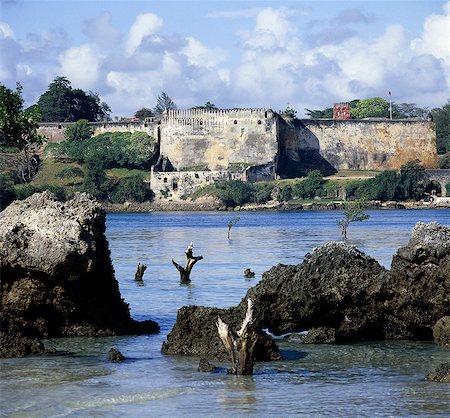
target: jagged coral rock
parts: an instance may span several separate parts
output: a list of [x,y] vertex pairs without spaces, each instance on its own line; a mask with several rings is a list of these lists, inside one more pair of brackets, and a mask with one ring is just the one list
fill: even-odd
[[[92,200],[88,194],[75,194],[74,198],[64,203],[56,200],[55,196],[48,191],[30,196],[27,200],[14,202],[0,214],[0,241],[1,299],[2,338],[11,342],[11,336],[36,339],[51,337],[81,335],[104,335],[151,332],[158,331],[158,325],[152,321],[139,323],[131,319],[128,306],[121,297],[111,262],[105,231],[105,214],[99,203]],[[2,349],[1,356],[17,355],[25,350],[11,348],[13,344],[9,343],[10,349]]]

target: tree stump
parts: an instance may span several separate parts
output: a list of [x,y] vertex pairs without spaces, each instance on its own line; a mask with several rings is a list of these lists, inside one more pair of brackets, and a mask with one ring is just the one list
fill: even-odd
[[135,274],[135,280],[138,281],[143,281],[143,277],[144,273],[147,268],[147,266],[139,262],[138,267],[137,265],[137,270]]
[[172,259],[172,262],[177,269],[180,273],[180,284],[188,284],[191,282],[190,278],[190,274],[193,267],[197,261],[203,259],[203,256],[196,256],[198,257],[193,256],[193,244],[192,241],[185,252],[186,256],[186,262],[185,267],[183,267],[177,263]]
[[252,323],[252,318],[253,312],[252,301],[248,299],[248,305],[246,314],[241,327],[236,333],[230,330],[228,325],[223,322],[219,316],[216,325],[218,330],[219,336],[223,343],[228,353],[229,358],[231,362],[231,367],[228,371],[228,374],[251,375],[253,374],[253,353],[258,337],[255,329]]

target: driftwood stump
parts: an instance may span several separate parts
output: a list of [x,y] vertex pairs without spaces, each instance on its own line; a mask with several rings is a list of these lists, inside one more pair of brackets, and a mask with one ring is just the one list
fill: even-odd
[[183,267],[177,263],[172,259],[172,262],[177,269],[180,273],[180,284],[188,284],[191,282],[190,278],[190,274],[193,267],[197,261],[203,259],[203,256],[196,256],[198,257],[193,256],[193,246],[192,241],[185,252],[186,256],[186,263],[185,267]]
[[137,270],[135,274],[135,280],[138,281],[143,281],[143,277],[144,273],[147,268],[147,266],[139,262],[137,268]]
[[229,326],[222,321],[219,316],[216,325],[218,330],[219,336],[227,350],[229,358],[231,362],[231,367],[228,371],[228,374],[251,375],[253,374],[253,353],[258,337],[255,329],[252,323],[252,318],[253,312],[252,301],[248,299],[248,305],[246,315],[243,321],[241,328],[235,333],[229,329]]

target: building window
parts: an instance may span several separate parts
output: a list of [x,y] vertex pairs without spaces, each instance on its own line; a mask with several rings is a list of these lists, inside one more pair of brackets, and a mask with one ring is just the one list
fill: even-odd
[[198,173],[194,173],[196,174],[194,175],[197,180],[199,178],[199,174]]
[[176,180],[173,180],[172,185],[173,192],[174,190],[175,192],[178,188],[178,184]]
[[237,120],[234,120],[234,124],[237,124]]
[[166,178],[164,178],[163,182],[164,180],[164,183],[167,183],[168,179]]
[[259,125],[261,125],[262,121],[261,123],[261,120],[258,120],[257,123]]

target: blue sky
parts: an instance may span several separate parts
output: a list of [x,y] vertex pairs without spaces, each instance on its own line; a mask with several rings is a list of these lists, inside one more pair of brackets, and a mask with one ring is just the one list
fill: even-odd
[[390,89],[396,102],[406,102],[431,107],[442,106],[450,97],[450,1],[431,0],[417,1],[242,1],[126,1],[80,0],[76,1],[2,0],[0,19],[0,82],[12,88],[18,81],[23,85],[26,104],[33,104],[56,76],[67,76],[73,87],[96,92],[110,105],[114,116],[131,116],[141,107],[154,107],[158,93],[166,91],[182,109],[210,101],[223,108],[236,107],[270,107],[278,111],[289,105],[303,115],[305,108],[320,109],[341,101],[378,96],[386,98]]

